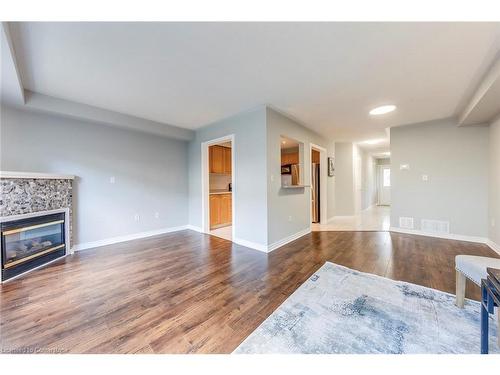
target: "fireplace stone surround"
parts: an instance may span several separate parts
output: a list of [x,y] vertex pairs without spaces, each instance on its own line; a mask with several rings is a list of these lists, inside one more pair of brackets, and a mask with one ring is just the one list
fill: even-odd
[[67,229],[66,227],[67,238],[66,255],[72,253],[73,239],[72,231],[73,213],[72,207],[73,197],[73,182],[76,177],[72,175],[20,172],[14,172],[0,171],[0,222],[7,222],[24,217],[31,217],[43,214],[48,214],[58,212],[66,212],[67,220]]

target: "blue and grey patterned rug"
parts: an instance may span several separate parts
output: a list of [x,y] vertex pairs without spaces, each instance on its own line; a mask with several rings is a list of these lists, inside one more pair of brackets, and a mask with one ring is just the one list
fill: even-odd
[[[469,353],[478,354],[480,350],[480,302],[467,300],[463,310],[454,306],[455,296],[441,291],[360,272],[327,262],[301,286],[236,349],[234,353],[344,353],[348,354],[365,353]],[[496,341],[496,319],[490,317],[490,353],[500,353]]]

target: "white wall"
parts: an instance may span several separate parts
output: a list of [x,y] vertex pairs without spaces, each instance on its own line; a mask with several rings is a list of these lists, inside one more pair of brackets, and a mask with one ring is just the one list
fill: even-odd
[[[147,231],[186,225],[188,221],[187,205],[188,161],[187,142],[57,116],[29,112],[2,106],[0,135],[1,133],[0,170],[73,174],[79,177],[74,182],[74,244],[79,244]],[[111,176],[115,177],[115,185],[109,182]],[[134,220],[135,214],[139,214],[140,222]],[[157,211],[160,218],[154,218]]]
[[360,150],[361,164],[361,209],[364,210],[376,204],[377,202],[377,166],[376,159],[366,151]]
[[[267,169],[268,195],[267,199],[268,207],[268,244],[273,244],[299,232],[309,229],[311,223],[310,219],[311,205],[310,188],[290,189],[281,189],[281,135],[303,143],[303,185],[310,185],[311,179],[311,165],[310,144],[312,143],[327,149],[328,144],[324,138],[293,120],[277,112],[271,108],[267,108]],[[319,162],[327,170],[327,151]],[[333,184],[333,180],[327,176],[325,193],[328,191],[328,184]],[[330,213],[326,212],[323,214],[328,218]],[[327,203],[332,197],[327,197]]]
[[489,133],[490,143],[490,174],[489,197],[489,239],[495,243],[500,250],[500,117],[498,117],[496,121],[491,124]]
[[[487,238],[488,232],[488,185],[489,163],[488,147],[489,128],[484,126],[459,127],[451,120],[438,120],[414,125],[391,128],[391,197],[392,201],[391,214],[391,227],[399,227],[399,217],[413,217],[416,231],[420,229],[420,219],[429,219],[450,221],[450,234]],[[400,170],[400,164],[409,164],[411,170]],[[421,180],[424,174],[428,175],[428,182]]]

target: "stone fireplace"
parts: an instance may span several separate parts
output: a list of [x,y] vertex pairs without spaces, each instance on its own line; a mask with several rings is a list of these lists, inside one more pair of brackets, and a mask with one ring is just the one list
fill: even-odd
[[74,176],[50,174],[18,172],[0,172],[0,225],[2,282],[21,275],[71,253],[72,242],[72,212],[73,186]]

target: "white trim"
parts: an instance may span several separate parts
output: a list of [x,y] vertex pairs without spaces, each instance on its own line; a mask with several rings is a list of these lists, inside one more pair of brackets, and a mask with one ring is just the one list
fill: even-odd
[[305,229],[287,237],[286,237],[267,246],[267,252],[270,252],[279,248],[301,237],[310,233],[311,233],[311,228],[307,228]]
[[209,140],[201,143],[201,177],[202,199],[202,233],[210,234],[209,205],[209,154],[209,146],[231,141],[231,175],[232,197],[232,238],[236,239],[236,208],[237,186],[235,183],[236,167],[235,159],[236,147],[234,134],[230,134],[225,136]]
[[238,238],[232,237],[232,242],[242,246],[250,248],[256,250],[266,253],[268,252],[268,248],[267,245],[262,244],[253,242]]
[[[325,224],[329,221],[326,219],[327,215],[327,199],[328,195],[327,191],[328,167],[328,162],[327,149],[323,147],[313,143],[309,143],[309,153],[310,169],[312,165],[312,150],[314,149],[320,152],[320,220],[319,224]],[[312,206],[311,202],[312,198],[312,174],[310,170],[309,177],[309,186],[311,187],[309,190],[309,229],[312,230]]]
[[390,227],[389,230],[391,232],[410,234],[429,237],[446,239],[478,243],[487,244],[489,240],[483,237],[471,236],[454,234],[438,233],[425,232],[420,230],[404,229],[396,227]]
[[486,243],[489,247],[500,255],[500,244],[498,244],[489,239],[488,239]]
[[198,226],[190,225],[190,224],[186,226],[186,229],[195,231],[200,233],[204,233],[202,228]]
[[76,251],[80,251],[123,242],[164,234],[183,230],[190,229],[187,225],[182,226],[165,228],[126,235],[104,239],[95,241],[78,244],[74,245],[73,250]]
[[72,180],[75,179],[75,175],[55,174],[33,172],[9,171],[0,171],[0,179],[6,179],[10,178],[15,179],[68,179]]
[[268,253],[281,247],[307,234],[311,233],[311,228],[307,228],[303,230],[282,239],[277,241],[270,245],[266,245],[245,240],[233,237],[233,242],[240,245],[256,250],[266,253]]

